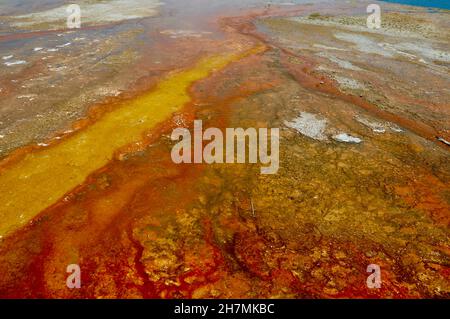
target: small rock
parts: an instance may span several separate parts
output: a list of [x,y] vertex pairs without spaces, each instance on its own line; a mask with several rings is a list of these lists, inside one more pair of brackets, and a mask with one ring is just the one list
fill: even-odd
[[354,137],[345,133],[339,133],[341,134],[334,135],[333,138],[335,140],[341,142],[358,144],[362,142],[362,141],[360,138]]

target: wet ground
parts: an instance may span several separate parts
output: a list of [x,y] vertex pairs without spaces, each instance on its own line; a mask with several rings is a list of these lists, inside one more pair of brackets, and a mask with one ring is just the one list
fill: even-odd
[[[269,4],[256,1],[197,1],[188,6],[168,0],[163,6],[152,1],[145,9],[125,11],[111,20],[107,14],[87,20],[80,30],[67,32],[54,10],[64,3],[47,0],[45,5],[2,7],[0,39],[0,147],[2,158],[0,170],[0,297],[87,298],[362,298],[448,298],[450,293],[449,264],[450,177],[449,150],[450,133],[449,12],[382,3],[384,28],[376,31],[365,28],[367,2],[347,3],[328,1],[313,4]],[[174,127],[191,127],[194,119],[202,119],[204,127],[280,127],[280,169],[276,175],[260,175],[259,164],[174,164],[170,156],[173,143],[169,137]],[[79,263],[82,273],[82,289],[66,288],[66,266]],[[381,265],[382,289],[369,289],[366,284],[368,264]],[[120,6],[122,1],[111,1],[111,6]]]

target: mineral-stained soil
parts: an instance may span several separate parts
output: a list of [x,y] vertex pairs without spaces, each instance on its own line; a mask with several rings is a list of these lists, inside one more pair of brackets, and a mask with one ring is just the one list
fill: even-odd
[[[449,13],[385,4],[381,30],[369,30],[364,26],[366,2],[286,6],[218,6],[195,15],[191,9],[184,13],[187,20],[175,19],[179,8],[169,0],[159,16],[118,24],[96,26],[69,33],[13,33],[2,36],[1,56],[18,55],[15,41],[23,41],[32,49],[66,36],[71,44],[57,49],[50,64],[62,71],[51,71],[43,57],[30,56],[25,65],[1,66],[0,84],[1,146],[3,158],[0,169],[1,208],[0,212],[0,297],[87,298],[446,298],[450,297],[449,259],[450,185],[449,147],[445,142],[450,140]],[[191,127],[194,119],[202,119],[204,127],[280,128],[280,169],[276,175],[260,175],[260,164],[174,164],[171,158],[171,131],[177,127]],[[66,266],[80,264],[82,281],[81,289],[66,288]],[[380,290],[366,287],[370,263],[381,267],[382,283]],[[88,50],[97,36],[101,39],[91,56]],[[79,66],[90,69],[89,73],[73,71]],[[85,37],[84,44],[74,45],[75,39]],[[24,85],[35,78],[41,78],[37,84]],[[52,91],[51,83],[58,84],[58,93]],[[59,116],[67,110],[74,116]]]

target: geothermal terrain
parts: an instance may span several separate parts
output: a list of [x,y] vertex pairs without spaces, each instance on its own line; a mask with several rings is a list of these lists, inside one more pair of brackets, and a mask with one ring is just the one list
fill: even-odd
[[[256,0],[208,1],[149,1],[139,0],[77,1],[81,9],[81,28],[66,28],[68,1],[54,0],[29,2],[12,0],[0,3],[0,298],[450,298],[450,11],[378,2],[383,12],[381,29],[369,29],[366,24],[368,1],[281,1],[268,3]],[[279,171],[272,175],[260,174],[260,164],[175,164],[171,157],[174,128],[193,128],[193,120],[202,120],[204,128],[280,128]],[[81,268],[81,289],[68,289],[66,266],[74,264]],[[382,284],[378,290],[367,287],[367,266],[380,265]]]

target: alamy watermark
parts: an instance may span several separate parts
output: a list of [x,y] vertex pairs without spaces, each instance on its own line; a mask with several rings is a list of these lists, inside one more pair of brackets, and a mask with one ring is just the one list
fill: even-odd
[[[177,128],[173,130],[171,137],[172,141],[180,141],[173,146],[171,154],[173,162],[177,164],[184,163],[259,163],[266,165],[260,168],[261,174],[276,174],[279,168],[279,128],[273,128],[269,129],[265,128],[249,128],[245,129],[241,128],[226,128],[225,135],[225,139],[222,131],[217,128],[207,128],[203,133],[203,124],[201,120],[194,120],[194,127],[193,138],[188,128]],[[270,151],[268,148],[270,140]],[[205,140],[208,144],[204,145]]]
[[66,24],[68,29],[81,28],[81,9],[79,5],[75,4],[70,4],[66,9],[66,11],[68,15]]
[[368,276],[366,283],[368,288],[374,289],[374,288],[378,289],[381,288],[381,270],[379,265],[375,264],[371,264],[367,266],[367,272],[372,274]]
[[371,14],[367,17],[367,27],[370,29],[380,29],[381,27],[381,9],[379,5],[377,4],[370,4],[369,6],[368,4],[366,11]]
[[77,288],[77,289],[81,288],[81,269],[79,265],[77,264],[71,264],[67,266],[66,271],[66,272],[70,274],[67,278],[66,281],[66,286],[70,289],[72,289]]

